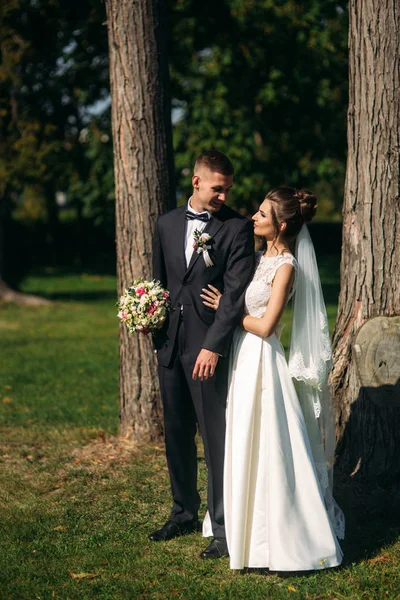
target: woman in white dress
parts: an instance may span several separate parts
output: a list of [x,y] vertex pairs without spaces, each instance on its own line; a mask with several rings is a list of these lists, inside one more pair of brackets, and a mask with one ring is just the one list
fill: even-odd
[[[253,218],[255,233],[267,239],[266,251],[257,253],[255,274],[246,291],[244,318],[233,338],[227,412],[224,481],[225,524],[231,569],[268,568],[275,571],[302,571],[338,566],[342,560],[342,553],[337,538],[344,538],[344,517],[332,496],[332,471],[334,448],[334,431],[329,390],[327,380],[331,364],[331,353],[326,314],[313,246],[305,225],[316,214],[316,198],[310,192],[283,187],[270,191]],[[286,305],[294,292],[294,315],[289,366],[279,339],[279,322]],[[217,308],[221,294],[214,288],[203,293],[204,304]],[[207,536],[207,518],[202,532]]]

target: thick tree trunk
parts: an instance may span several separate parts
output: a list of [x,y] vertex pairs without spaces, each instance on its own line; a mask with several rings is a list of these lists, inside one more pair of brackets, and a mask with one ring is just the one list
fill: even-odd
[[400,315],[400,220],[399,209],[400,187],[399,155],[400,147],[400,83],[399,78],[400,56],[399,15],[398,0],[349,0],[350,28],[349,35],[350,89],[348,119],[348,156],[345,192],[341,273],[341,288],[338,317],[334,334],[334,368],[332,379],[337,404],[338,448],[338,465],[342,473],[389,485],[397,478],[400,471],[398,456],[400,449],[400,320],[396,315]]
[[[116,197],[117,270],[119,295],[138,276],[151,277],[151,246],[155,220],[159,213],[174,206],[171,119],[166,42],[165,6],[163,0],[106,0],[110,58],[110,68]],[[125,326],[120,328],[120,435],[139,441],[156,440],[162,431],[161,412],[156,363],[150,338],[138,334],[129,337]]]

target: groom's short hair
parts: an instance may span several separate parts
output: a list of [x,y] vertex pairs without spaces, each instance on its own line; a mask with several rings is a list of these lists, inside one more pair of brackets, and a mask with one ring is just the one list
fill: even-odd
[[234,167],[228,157],[221,152],[214,150],[210,150],[205,152],[204,152],[197,157],[194,168],[194,174],[200,167],[204,167],[208,169],[212,172],[216,172],[226,176],[233,175],[234,171]]

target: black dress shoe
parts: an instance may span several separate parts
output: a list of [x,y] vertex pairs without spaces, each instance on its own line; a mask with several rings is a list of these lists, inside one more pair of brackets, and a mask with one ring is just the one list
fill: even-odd
[[202,552],[201,551],[200,557],[204,559],[209,558],[220,558],[229,556],[228,548],[227,545],[226,538],[218,537],[214,537],[208,547]]
[[198,521],[193,520],[185,523],[176,523],[169,520],[163,527],[149,535],[149,539],[152,541],[165,541],[184,535],[190,534],[198,531]]

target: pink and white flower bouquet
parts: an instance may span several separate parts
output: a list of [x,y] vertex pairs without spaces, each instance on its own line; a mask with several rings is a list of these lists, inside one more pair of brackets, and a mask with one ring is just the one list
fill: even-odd
[[119,311],[117,315],[121,321],[127,324],[130,333],[137,331],[147,334],[161,328],[167,318],[169,307],[169,292],[162,287],[159,281],[154,280],[148,281],[143,278],[135,279],[131,286],[125,290],[118,303],[118,307]]

